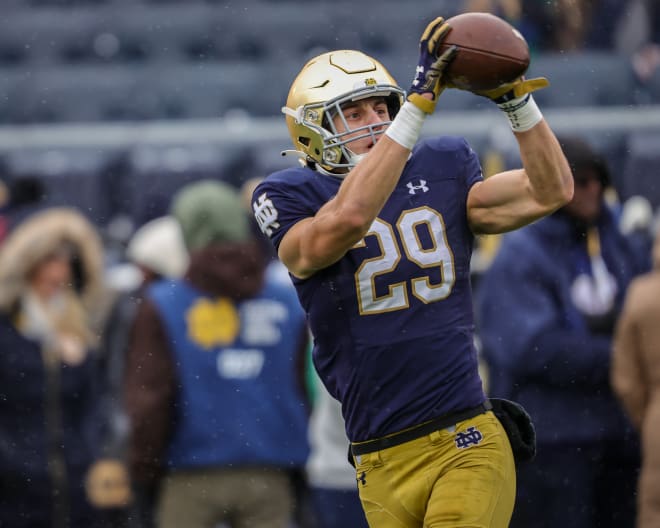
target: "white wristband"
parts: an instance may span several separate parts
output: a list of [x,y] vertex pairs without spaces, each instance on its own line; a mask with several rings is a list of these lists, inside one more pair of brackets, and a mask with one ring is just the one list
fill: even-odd
[[413,104],[406,100],[402,106],[394,119],[385,132],[387,136],[407,149],[412,150],[419,137],[426,115],[423,111]]
[[527,95],[496,105],[506,113],[513,131],[518,132],[523,132],[529,130],[543,119],[543,117],[531,94],[525,94]]

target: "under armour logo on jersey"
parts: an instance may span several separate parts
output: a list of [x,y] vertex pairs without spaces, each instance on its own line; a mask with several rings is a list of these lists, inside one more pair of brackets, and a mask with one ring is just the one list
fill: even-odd
[[366,472],[362,471],[356,479],[356,481],[360,482],[364,487],[366,484]]
[[411,182],[407,182],[407,186],[409,190],[409,194],[416,194],[417,191],[421,191],[425,193],[429,191],[429,187],[426,184],[426,180],[419,180],[419,185],[415,185]]
[[280,227],[278,220],[278,212],[269,198],[268,200],[266,193],[263,193],[258,199],[258,201],[252,203],[255,217],[262,232],[268,236],[272,236],[273,230]]
[[466,432],[460,432],[456,434],[455,441],[456,447],[460,449],[464,449],[469,447],[473,445],[478,445],[483,438],[482,433],[475,427],[473,426],[468,428]]

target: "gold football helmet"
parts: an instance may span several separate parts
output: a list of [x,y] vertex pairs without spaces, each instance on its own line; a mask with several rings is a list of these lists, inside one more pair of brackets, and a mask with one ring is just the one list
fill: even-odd
[[341,104],[378,95],[385,97],[391,120],[403,104],[405,94],[382,64],[361,52],[350,50],[340,50],[322,54],[308,61],[291,85],[286,104],[281,110],[286,116],[287,126],[294,146],[306,163],[316,164],[328,171],[335,169],[350,169],[361,159],[347,147],[347,143],[358,138],[346,139],[345,135],[361,130],[360,138],[370,136],[375,140],[377,135],[383,134],[386,122],[338,133],[331,117],[341,113]]

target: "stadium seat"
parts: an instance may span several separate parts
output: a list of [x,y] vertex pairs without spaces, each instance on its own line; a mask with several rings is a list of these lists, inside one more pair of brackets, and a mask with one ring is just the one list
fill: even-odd
[[649,104],[660,104],[660,66],[656,68],[647,85],[648,101]]
[[116,11],[112,21],[112,34],[117,38],[118,46],[117,60],[132,60],[137,56],[140,60],[180,62],[214,59],[217,54],[214,41],[216,12],[212,7],[203,4],[183,3],[152,6],[138,5]]
[[137,226],[168,212],[171,199],[175,192],[188,183],[202,179],[222,179],[222,168],[226,161],[226,154],[215,145],[210,144],[179,145],[138,145],[130,152],[122,174],[121,174],[113,191],[113,195],[119,211],[128,215]]
[[255,116],[278,115],[281,107],[285,102],[289,84],[296,72],[294,64],[266,62],[261,63],[237,61],[193,64],[165,65],[143,70],[136,92],[136,111],[144,113],[143,118],[172,119],[192,119],[217,118],[225,116],[236,111]]
[[39,7],[44,6],[71,7],[90,5],[101,4],[111,1],[112,0],[26,0],[26,2],[33,6]]
[[326,3],[303,4],[296,2],[282,2],[280,3],[252,3],[241,9],[230,7],[219,12],[218,21],[220,30],[216,33],[217,47],[222,54],[221,58],[236,60],[297,60],[301,68],[306,60],[319,53],[334,49],[350,49],[358,46],[358,36],[349,23],[352,16],[345,6]]
[[628,152],[627,159],[623,171],[622,199],[625,200],[634,195],[641,195],[647,198],[655,211],[660,205],[660,132],[636,132],[629,135],[627,148]]
[[4,68],[0,70],[0,124],[18,123],[22,122],[23,117],[17,102],[24,92],[24,89],[28,88],[32,85],[30,71],[22,68]]
[[77,62],[89,60],[94,54],[92,38],[98,19],[97,13],[92,9],[81,9],[71,10],[52,8],[42,8],[38,9],[25,9],[14,11],[0,17],[0,46],[8,51],[4,61],[14,60],[31,65],[67,62]]
[[369,54],[377,55],[384,53],[409,53],[414,62],[409,63],[409,69],[414,69],[417,62],[418,41],[427,24],[436,16],[441,15],[448,19],[460,11],[460,3],[453,0],[435,0],[432,12],[412,8],[409,4],[406,8],[401,3],[390,0],[378,2],[374,0],[368,0],[359,4],[364,15],[359,17],[346,17],[347,23],[351,31],[355,32],[359,38],[358,48]]
[[565,107],[614,105],[626,105],[634,103],[634,80],[629,59],[624,56],[614,55],[607,52],[581,51],[569,53],[552,53],[533,56],[527,77],[546,76],[550,81],[550,86],[535,93],[535,99],[544,106]]
[[70,66],[68,67],[55,67],[35,70],[21,87],[21,93],[16,95],[13,112],[12,121],[25,123],[54,122],[87,122],[114,121],[131,119],[134,114],[130,108],[134,100],[135,70],[131,68],[103,66]]
[[77,208],[98,226],[105,225],[113,215],[111,203],[108,199],[111,183],[106,177],[105,168],[118,153],[110,149],[101,149],[52,147],[23,149],[10,152],[6,157],[7,169],[14,179],[27,176],[40,178],[46,188],[45,204],[49,206],[68,206]]

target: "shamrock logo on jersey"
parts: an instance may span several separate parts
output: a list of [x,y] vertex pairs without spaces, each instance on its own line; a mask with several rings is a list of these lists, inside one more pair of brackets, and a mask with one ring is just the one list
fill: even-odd
[[192,306],[186,315],[188,326],[189,338],[194,342],[207,349],[220,345],[226,345],[235,341],[240,328],[240,322],[238,313],[231,300],[227,298],[221,298],[214,302],[207,299],[201,299]]

